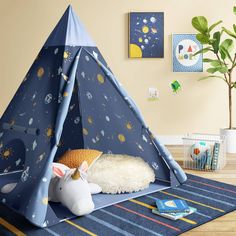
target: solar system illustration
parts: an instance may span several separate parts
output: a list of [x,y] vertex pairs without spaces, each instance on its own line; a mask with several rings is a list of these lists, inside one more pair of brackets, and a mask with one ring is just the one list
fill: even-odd
[[172,46],[173,68],[173,72],[202,72],[203,70],[203,58],[202,54],[199,54],[195,55],[196,52],[202,49],[202,45],[200,43],[196,38],[196,34],[173,34],[172,37]]
[[164,12],[131,12],[129,15],[129,58],[163,58],[164,56]]

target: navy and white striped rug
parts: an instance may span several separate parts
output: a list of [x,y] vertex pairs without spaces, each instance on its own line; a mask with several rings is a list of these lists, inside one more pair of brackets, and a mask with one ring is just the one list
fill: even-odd
[[[61,235],[65,236],[82,235],[89,235],[93,236],[98,235],[106,236],[119,235],[125,235],[129,236],[134,235],[154,235],[158,236],[165,235],[177,235],[214,219],[236,209],[236,186],[206,179],[192,175],[188,175],[188,181],[180,187],[170,189],[134,199],[118,204],[96,211],[89,215],[81,217],[58,224],[49,228],[41,229],[35,227],[30,224],[21,217],[12,213],[13,212],[4,206],[0,206],[0,235],[11,235],[56,236]],[[198,212],[176,221],[172,221],[152,214],[151,210],[155,205],[155,198],[164,199],[168,199],[177,198],[186,200],[190,206],[197,208]]]

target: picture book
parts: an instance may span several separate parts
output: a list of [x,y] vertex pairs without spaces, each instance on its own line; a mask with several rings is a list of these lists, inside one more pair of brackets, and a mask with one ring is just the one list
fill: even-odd
[[212,165],[212,170],[216,170],[217,168],[219,155],[220,147],[220,143],[216,142],[214,146],[213,152]]
[[189,212],[189,207],[186,201],[178,199],[167,199],[163,200],[157,199],[156,202],[157,207],[159,212],[162,213],[170,213],[185,212]]
[[177,220],[193,213],[197,211],[197,209],[192,207],[189,207],[189,212],[175,213],[160,213],[156,207],[156,209],[152,209],[152,213],[153,213],[160,216],[173,220]]
[[211,166],[212,156],[211,151],[212,150],[208,149],[206,151],[206,156],[207,158],[205,168],[207,170],[211,170]]

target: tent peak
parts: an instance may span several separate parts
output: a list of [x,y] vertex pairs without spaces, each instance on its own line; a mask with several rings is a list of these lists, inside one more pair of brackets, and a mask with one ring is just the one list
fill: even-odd
[[69,5],[63,15],[54,29],[48,38],[44,46],[46,47],[51,46],[65,46],[63,45],[72,46],[90,46],[94,48],[95,44],[88,33],[76,14],[73,9],[71,5]]

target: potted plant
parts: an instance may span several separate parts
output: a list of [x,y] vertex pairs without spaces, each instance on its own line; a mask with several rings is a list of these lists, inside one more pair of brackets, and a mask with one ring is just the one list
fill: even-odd
[[[236,88],[236,81],[233,77],[233,72],[236,67],[236,51],[234,45],[236,38],[236,24],[233,24],[232,30],[230,30],[225,27],[221,27],[220,30],[216,30],[222,22],[221,20],[209,26],[208,21],[204,16],[197,16],[192,19],[192,25],[198,32],[196,35],[197,40],[203,45],[203,48],[194,54],[196,55],[200,53],[207,53],[209,56],[209,58],[204,58],[203,61],[204,63],[208,63],[209,67],[206,71],[210,74],[205,77],[199,79],[199,81],[213,78],[222,80],[227,87],[228,95],[228,102],[229,120],[228,127],[224,129],[221,129],[221,134],[226,135],[227,148],[227,152],[232,153],[236,153],[236,128],[233,127],[233,116],[232,112],[233,104],[233,92]],[[234,14],[236,15],[236,6],[233,9]]]

